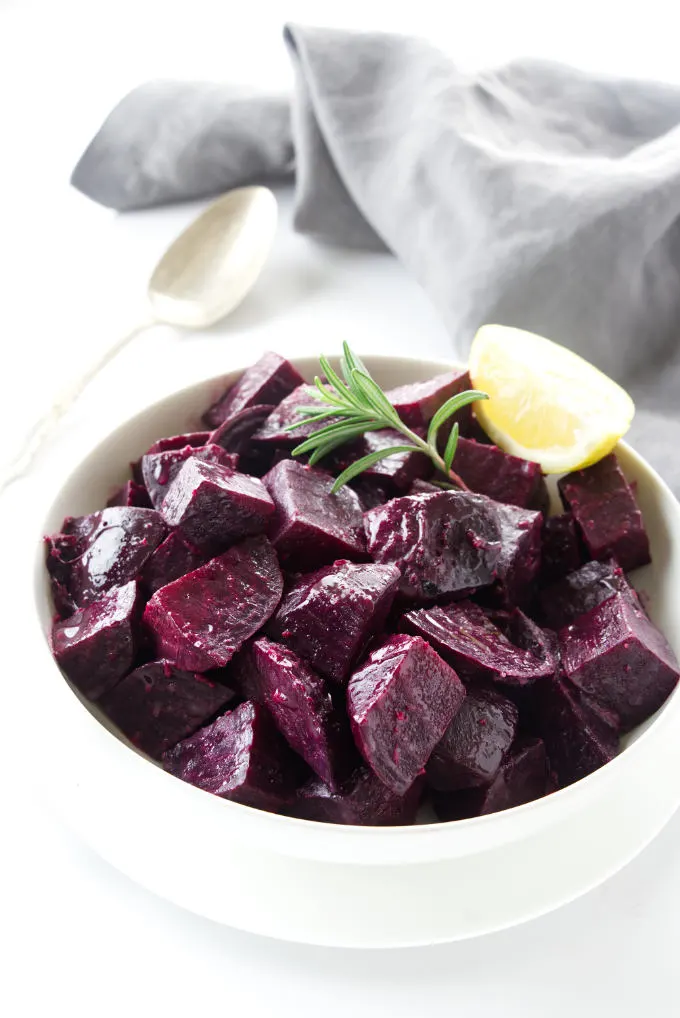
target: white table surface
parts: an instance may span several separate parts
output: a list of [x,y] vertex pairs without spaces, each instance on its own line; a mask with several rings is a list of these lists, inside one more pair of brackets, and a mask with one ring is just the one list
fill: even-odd
[[[214,1014],[364,1016],[497,1015],[501,1018],[676,1014],[674,991],[680,924],[680,816],[623,872],[578,902],[516,930],[449,947],[374,953],[313,949],[281,944],[216,926],[153,897],[108,867],[66,829],[43,800],[50,764],[31,743],[29,720],[8,713],[0,775],[3,824],[0,839],[0,925],[7,938],[0,981],[0,1010],[10,1018],[52,1013],[57,1002],[75,1018],[113,1014],[146,1015]],[[134,317],[147,273],[164,246],[195,211],[186,207],[118,217],[68,191],[68,170],[113,102],[137,82],[153,76],[222,77],[286,88],[289,72],[279,33],[283,18],[348,27],[411,31],[430,36],[467,66],[527,53],[568,60],[589,68],[678,79],[677,40],[666,1],[638,4],[572,3],[559,9],[544,3],[462,5],[423,1],[410,5],[344,2],[235,3],[203,0],[166,4],[126,0],[115,3],[0,1],[0,268],[3,277],[0,358],[0,459],[88,349],[114,338]],[[56,470],[61,452],[165,392],[272,347],[292,353],[333,352],[344,335],[365,351],[447,355],[447,336],[418,287],[386,256],[360,256],[319,248],[289,231],[289,196],[282,195],[282,223],[274,255],[256,289],[230,321],[202,336],[181,337],[160,327],[140,339],[93,388],[48,454]],[[15,488],[2,505],[5,542],[21,507],[21,488]],[[6,620],[12,593],[5,574],[0,595]],[[15,623],[2,629],[4,641],[21,642]],[[30,681],[30,676],[9,674],[6,684]],[[238,879],[238,874],[223,874],[214,859],[216,879]]]

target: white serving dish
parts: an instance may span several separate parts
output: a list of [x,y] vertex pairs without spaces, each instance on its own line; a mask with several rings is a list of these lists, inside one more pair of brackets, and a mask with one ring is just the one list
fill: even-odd
[[[48,791],[67,820],[98,853],[137,882],[181,906],[225,924],[278,938],[315,944],[360,947],[421,945],[467,938],[517,924],[570,901],[605,880],[639,853],[669,819],[680,802],[680,694],[676,691],[656,717],[628,737],[626,750],[609,765],[563,791],[507,812],[461,822],[400,828],[365,828],[324,825],[272,815],[211,796],[168,775],[115,736],[75,694],[52,660],[47,639],[52,614],[41,536],[58,529],[64,516],[95,511],[127,476],[127,465],[160,436],[195,429],[201,412],[220,389],[220,380],[212,379],[175,393],[122,424],[75,464],[59,464],[63,483],[58,491],[32,483],[23,562],[31,561],[31,587],[19,590],[30,622],[23,659],[30,683],[36,738],[49,765]],[[654,562],[633,577],[647,597],[651,615],[680,655],[680,506],[658,475],[623,442],[618,453],[628,478],[638,483],[638,495],[650,535]],[[366,357],[368,367],[385,387],[430,377],[452,367],[442,362]],[[306,377],[313,378],[317,363],[309,357],[294,362]]]

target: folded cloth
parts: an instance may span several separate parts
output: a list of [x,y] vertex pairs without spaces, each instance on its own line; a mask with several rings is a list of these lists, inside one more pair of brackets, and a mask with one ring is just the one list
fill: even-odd
[[71,183],[96,201],[121,211],[206,196],[249,182],[295,178],[295,228],[325,241],[360,249],[390,249],[425,288],[447,324],[456,356],[464,357],[476,329],[485,321],[513,325],[544,334],[578,351],[629,388],[640,407],[630,439],[680,494],[680,89],[656,83],[596,77],[544,61],[523,60],[472,75],[461,73],[447,57],[425,41],[384,34],[359,34],[293,25],[284,30],[297,82],[292,98],[245,95],[223,84],[156,82],[136,88],[110,115],[75,167]]

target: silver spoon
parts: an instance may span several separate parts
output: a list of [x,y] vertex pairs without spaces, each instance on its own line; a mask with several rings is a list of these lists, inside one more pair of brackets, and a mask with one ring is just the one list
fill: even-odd
[[278,217],[277,201],[273,193],[265,187],[251,186],[233,190],[212,203],[171,244],[154,269],[147,288],[148,315],[110,347],[75,380],[61,392],[49,410],[31,429],[19,453],[0,482],[0,492],[24,474],[45,442],[94,377],[135,337],[150,327],[162,323],[190,329],[207,328],[233,311],[254,285],[267,259],[273,243]]

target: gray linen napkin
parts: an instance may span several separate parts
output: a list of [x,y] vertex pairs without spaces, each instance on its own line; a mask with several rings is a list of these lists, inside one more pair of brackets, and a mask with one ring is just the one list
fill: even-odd
[[639,408],[631,439],[680,494],[680,185],[680,89],[655,83],[593,77],[569,68],[529,59],[472,75],[460,73],[449,59],[423,40],[288,25],[284,36],[295,68],[296,86],[292,99],[242,94],[223,84],[150,82],[130,93],[110,115],[74,169],[72,184],[94,200],[121,211],[214,194],[247,182],[296,178],[295,228],[325,241],[357,248],[390,249],[425,288],[447,324],[455,353],[464,357],[476,328],[486,322],[514,325],[545,334],[584,355],[631,389]]

